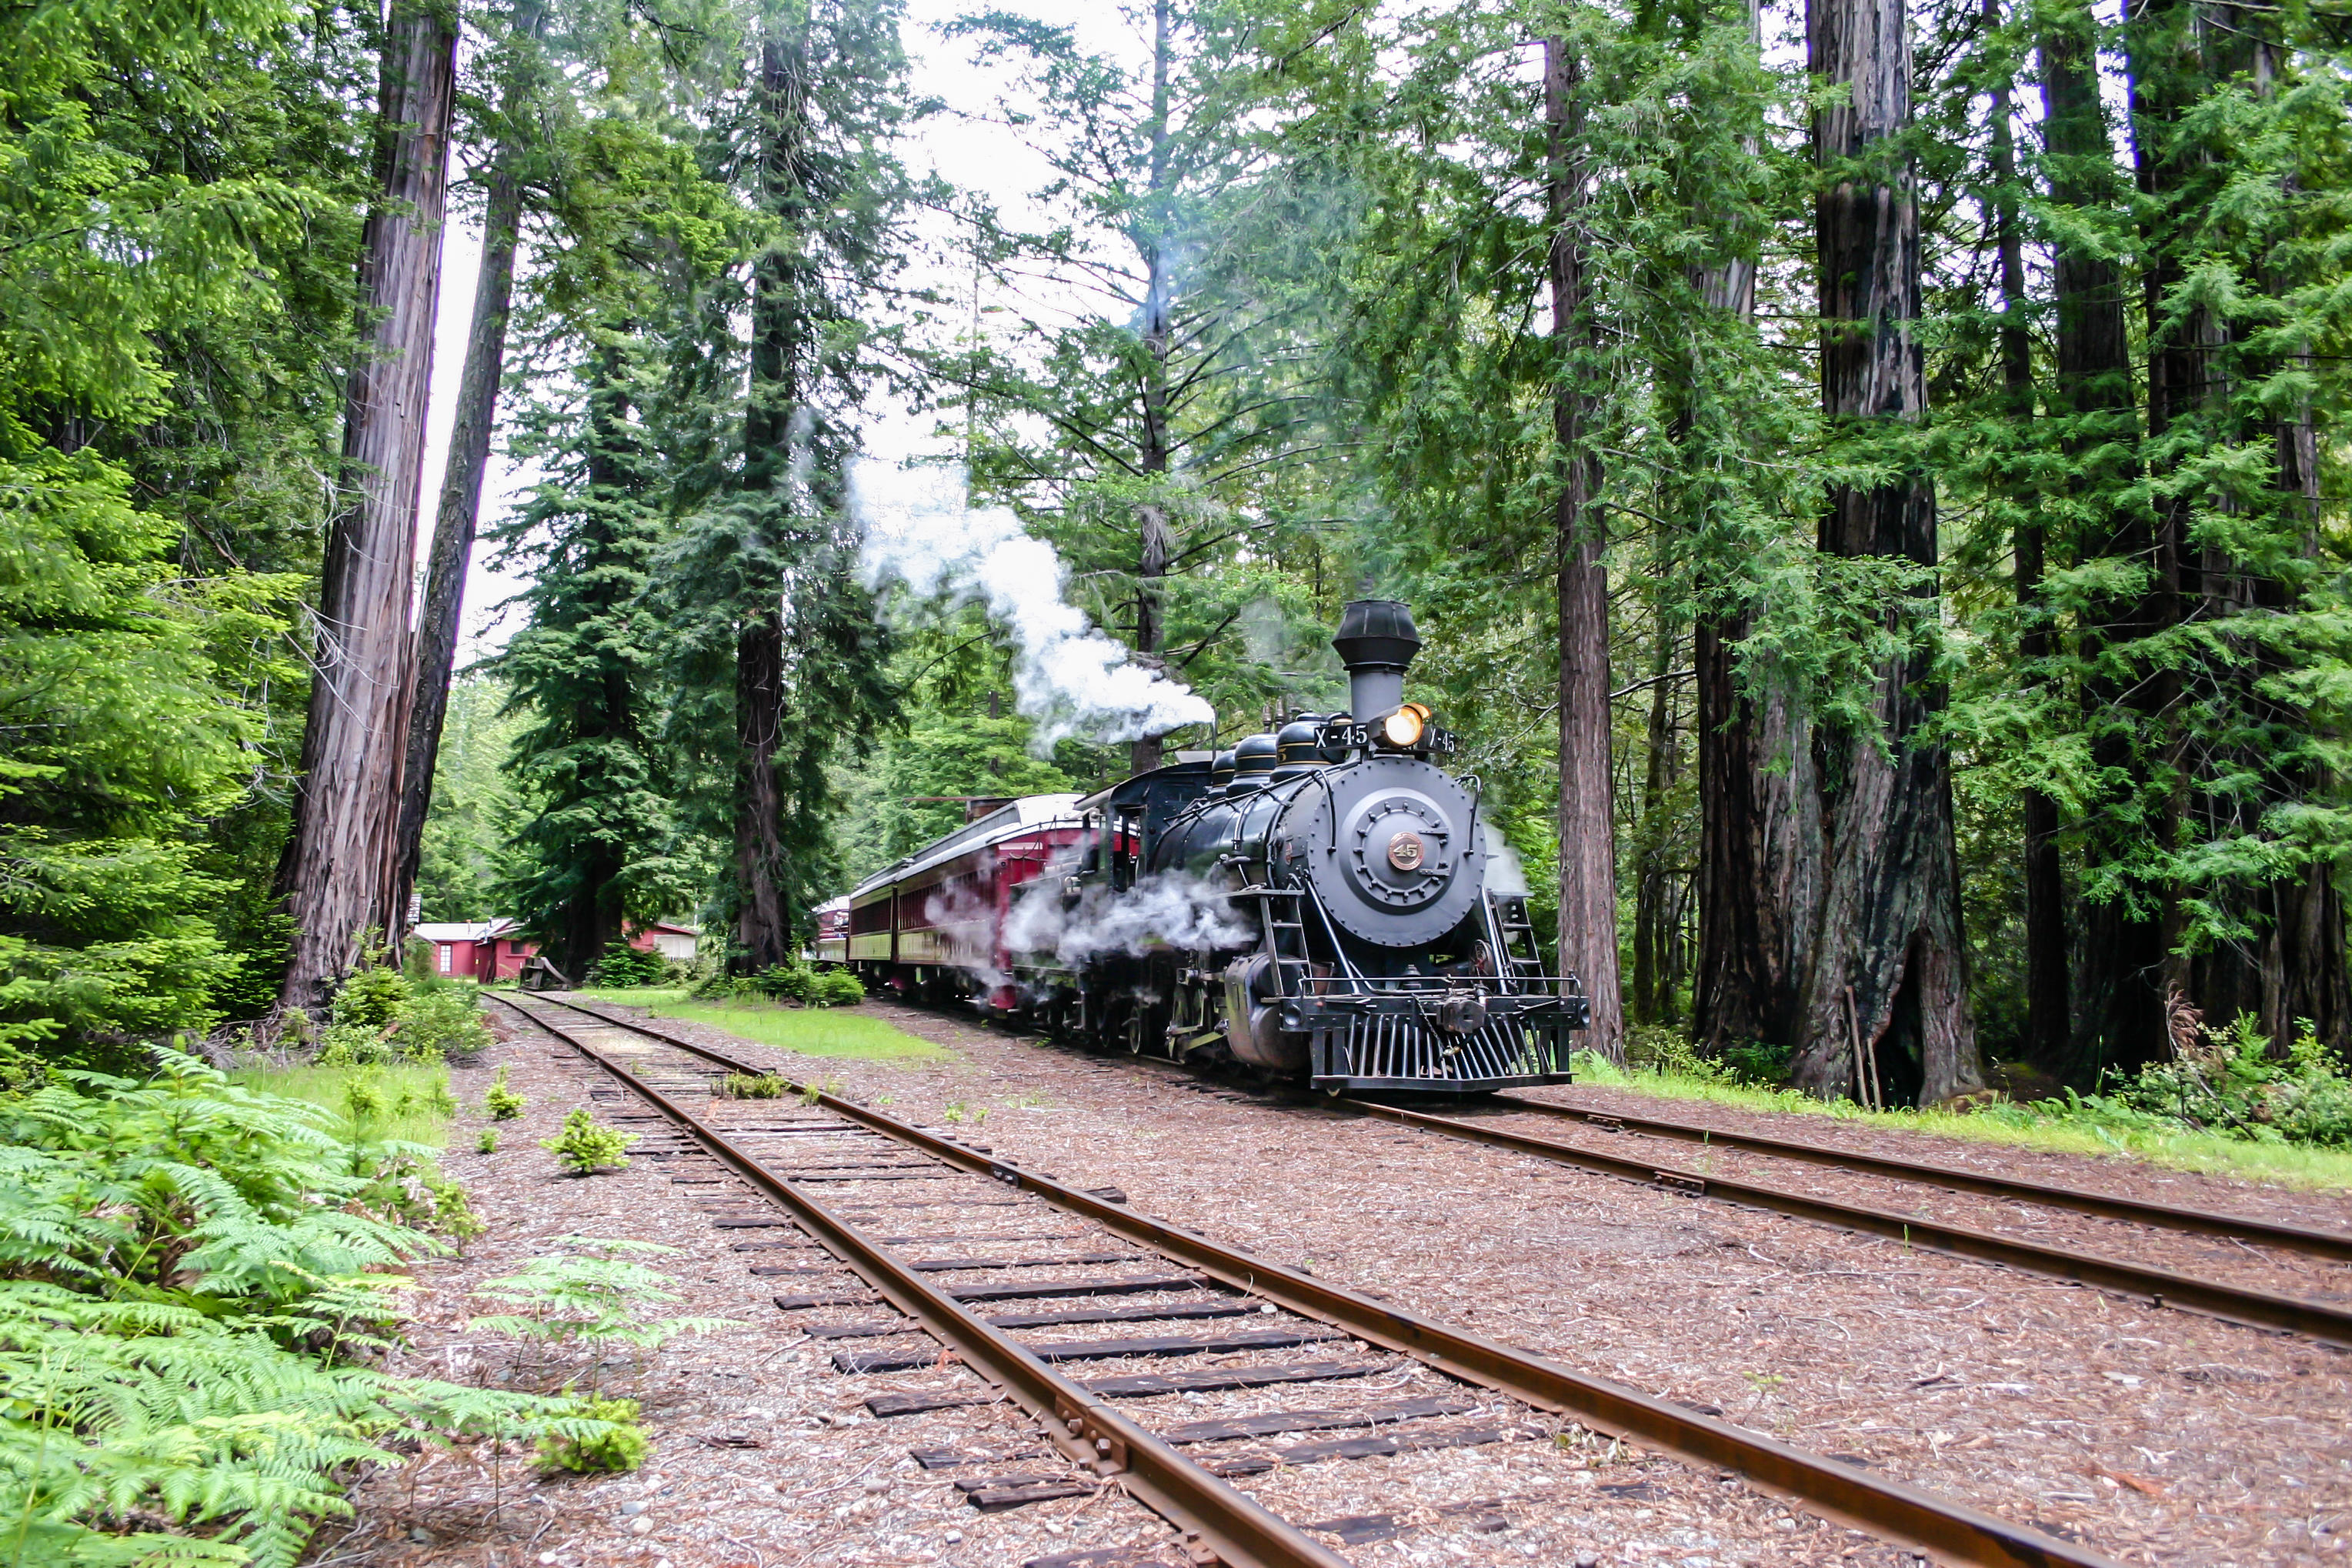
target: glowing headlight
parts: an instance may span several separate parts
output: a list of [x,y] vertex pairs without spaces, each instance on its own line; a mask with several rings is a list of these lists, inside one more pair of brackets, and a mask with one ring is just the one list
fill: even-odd
[[1386,718],[1382,725],[1382,735],[1390,744],[1401,749],[1412,747],[1422,739],[1430,711],[1418,704],[1406,704]]

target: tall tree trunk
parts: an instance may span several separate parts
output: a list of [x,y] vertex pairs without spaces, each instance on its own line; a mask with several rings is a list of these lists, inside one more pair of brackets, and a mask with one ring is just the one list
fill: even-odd
[[1559,948],[1560,966],[1579,973],[1591,1002],[1588,1047],[1620,1064],[1624,1051],[1617,929],[1617,896],[1611,749],[1609,607],[1603,521],[1594,501],[1600,487],[1599,459],[1589,450],[1592,344],[1581,212],[1587,195],[1582,133],[1583,62],[1561,37],[1545,43],[1545,96],[1548,140],[1549,267],[1557,359],[1554,422],[1561,470],[1554,521],[1558,573],[1559,658]]
[[[738,756],[735,785],[736,961],[750,973],[789,963],[793,952],[791,874],[785,840],[787,665],[782,575],[779,570],[738,632],[736,691]],[[788,239],[780,234],[761,255],[754,269],[750,377],[745,426],[745,489],[772,515],[798,503],[782,493],[791,483],[793,441],[806,437],[809,418],[800,375],[810,345]],[[806,37],[777,29],[762,43],[760,94],[762,207],[782,230],[808,220],[799,163],[807,131],[809,80]]]
[[[2178,921],[2176,889],[2140,863],[2173,844],[2186,803],[2178,783],[2179,677],[2144,651],[2146,642],[2178,624],[2183,602],[2186,502],[2124,500],[2099,520],[2082,553],[2143,566],[2145,587],[2093,599],[2082,617],[2081,653],[2095,673],[2084,683],[2084,703],[2093,726],[2093,764],[2110,788],[2089,808],[2084,869],[2113,890],[2083,909],[2079,1011],[2069,1075],[2087,1082],[2107,1068],[2127,1071],[2169,1051],[2168,994],[2187,975],[2171,952]],[[2187,0],[2130,5],[2131,95],[2138,185],[2154,216],[2142,236],[2144,304],[2148,326],[2147,428],[2152,438],[2200,411],[2212,345],[2209,320],[2199,310],[2179,328],[2165,324],[2163,298],[2183,277],[2165,209],[2184,174],[2148,138],[2179,114],[2193,43]],[[2063,404],[2079,416],[2083,442],[2120,437],[2127,406],[2129,363],[2121,280],[2088,247],[2062,247],[2057,258],[2059,384]],[[2095,75],[2095,26],[2087,5],[2065,16],[2044,46],[2045,94],[2053,141],[2053,197],[2090,205],[2114,199],[2102,181],[2109,163]]]
[[[405,738],[393,906],[403,927],[421,865],[421,838],[431,801],[462,613],[464,587],[478,526],[500,387],[522,199],[513,128],[527,107],[528,89],[518,82],[509,84],[502,108],[508,128],[493,156],[486,195],[482,251],[466,353],[415,641],[415,690]],[[534,43],[545,26],[544,7],[528,4],[517,6],[516,29]]]
[[1671,960],[1680,900],[1674,895],[1669,796],[1680,775],[1680,729],[1675,721],[1672,664],[1677,643],[1674,623],[1661,609],[1657,616],[1651,670],[1641,817],[1635,851],[1635,908],[1633,930],[1633,975],[1629,1012],[1635,1022],[1651,1025],[1674,1022],[1675,1010],[1674,965]]
[[[2306,1023],[2321,1044],[2340,1054],[2352,1043],[2352,973],[2347,967],[2346,913],[2330,858],[2318,858],[2264,889],[2270,921],[2263,955],[2262,1023],[2276,1054],[2285,1053]],[[2294,529],[2303,558],[2315,561],[2321,554],[2323,518],[2319,448],[2312,406],[2305,396],[2273,419],[2276,487],[2285,523]],[[2254,43],[2253,81],[2264,98],[2273,90],[2282,68],[2279,45],[2263,37]],[[2325,792],[2326,781],[2314,767],[2284,769],[2280,795],[2308,798]],[[2307,341],[2289,359],[2307,384],[2315,384],[2317,365]],[[2265,275],[2265,290],[2275,298],[2286,292],[2286,279]],[[2290,603],[2284,586],[2273,580],[2279,609]],[[2278,716],[2285,723],[2308,722],[2290,711]]]
[[[1948,754],[1917,736],[1941,701],[1924,648],[1879,670],[1868,731],[1824,732],[1819,744],[1827,858],[1813,961],[1804,986],[1794,1081],[1824,1098],[1852,1089],[1860,1052],[1872,1053],[1887,1098],[1933,1104],[1982,1083],[1969,1002]],[[1880,179],[1848,172],[1817,197],[1823,408],[1832,426],[1919,420],[1927,400],[1923,353],[1912,331],[1920,306],[1918,212],[1907,169],[1888,169]],[[1807,31],[1812,71],[1848,98],[1816,111],[1814,149],[1823,169],[1886,154],[1882,143],[1909,126],[1910,47],[1903,0],[1810,0]],[[1831,556],[1892,558],[1931,572],[1937,563],[1934,488],[1927,477],[1912,473],[1874,487],[1833,487],[1818,546]],[[1889,614],[1908,619],[1932,608],[1931,590]]]
[[1800,986],[1810,965],[1822,890],[1822,828],[1809,719],[1786,681],[1753,671],[1744,690],[1735,650],[1749,631],[1748,616],[1714,613],[1700,619],[1694,636],[1700,831],[1697,886],[1699,954],[1694,984],[1693,1037],[1712,1056],[1739,1045],[1794,1043]]
[[[2027,1015],[2023,1047],[2026,1058],[2047,1069],[2063,1059],[2070,1036],[2071,978],[2057,803],[2044,791],[2028,789],[2021,798]],[[2006,417],[2014,438],[2028,439],[2036,405],[2026,299],[2027,284],[2018,213],[2011,78],[2006,68],[1990,93],[1992,200],[2001,314],[1999,342]],[[2046,534],[2030,481],[2021,474],[2004,476],[2018,514],[2013,531],[2013,589],[2020,616],[2020,659],[2031,680],[2042,679],[2053,649],[2045,595]],[[1984,0],[1983,14],[1989,30],[2000,26],[2000,0]]]
[[[1138,468],[1149,491],[1139,510],[1139,546],[1135,651],[1138,663],[1149,668],[1163,668],[1166,631],[1162,595],[1175,541],[1160,488],[1170,470],[1171,445],[1167,361],[1171,346],[1171,306],[1168,271],[1172,214],[1169,212],[1171,165],[1170,73],[1171,56],[1170,0],[1155,0],[1151,147],[1145,228],[1139,247],[1146,276],[1141,340],[1145,351]],[[1163,738],[1156,733],[1138,737],[1130,744],[1130,772],[1142,773],[1162,765]]]
[[362,342],[346,384],[343,498],[327,539],[317,616],[314,669],[290,837],[278,877],[297,929],[280,1000],[289,1008],[318,1008],[353,963],[362,931],[396,927],[405,911],[394,907],[402,774],[413,671],[408,621],[436,311],[456,41],[446,9],[426,0],[404,0],[393,12],[381,59],[375,202],[364,228],[360,279]]
[[783,634],[780,611],[751,620],[739,630],[737,658],[738,768],[736,788],[737,963],[747,974],[789,963],[793,953],[782,865],[782,825],[786,808],[779,753],[785,714]]
[[[1765,668],[1739,668],[1739,647],[1752,628],[1737,583],[1703,582],[1693,640],[1696,742],[1700,829],[1695,889],[1698,949],[1693,988],[1693,1037],[1712,1056],[1738,1045],[1793,1043],[1799,984],[1809,963],[1820,890],[1822,845],[1809,718],[1787,682]],[[1753,260],[1737,254],[1699,272],[1695,279],[1703,310],[1752,332],[1757,270]],[[1676,419],[1680,441],[1689,442],[1697,429],[1702,395],[1709,422],[1727,423],[1719,400],[1704,391],[1706,369],[1693,353],[1678,362],[1682,405]],[[1701,494],[1690,510],[1695,529],[1704,530],[1713,465],[1694,453],[1685,470]],[[1760,9],[1752,0],[1745,7],[1751,47],[1760,48]]]
[[483,254],[446,471],[425,579],[425,595],[415,637],[415,696],[405,739],[394,906],[404,915],[420,870],[422,834],[430,805],[462,615],[464,587],[479,519],[482,490],[488,462],[502,367],[521,203],[520,187],[503,149],[490,176],[485,216]]

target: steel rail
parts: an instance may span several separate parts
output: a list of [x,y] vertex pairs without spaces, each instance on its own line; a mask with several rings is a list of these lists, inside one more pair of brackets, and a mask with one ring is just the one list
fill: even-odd
[[[1107,1478],[1185,1533],[1187,1546],[1207,1551],[1231,1568],[1350,1568],[1349,1562],[1270,1511],[1038,1358],[903,1263],[889,1249],[810,1198],[662,1092],[555,1024],[509,997],[499,996],[509,1006],[571,1047],[693,1136],[716,1158],[779,1205],[895,1306],[956,1352],[964,1363],[1029,1413],[1064,1454]],[[607,1019],[718,1062],[723,1057],[642,1026]],[[739,1071],[764,1072],[751,1064],[733,1064]]]
[[1339,1100],[1329,1103],[1368,1116],[1612,1175],[1847,1229],[1877,1233],[1922,1248],[2090,1286],[2165,1307],[2179,1307],[2260,1328],[2291,1331],[2341,1347],[2352,1348],[2352,1310],[2075,1250],[2063,1250],[1968,1227],[1629,1158],[1586,1147],[1368,1101]]
[[1496,1098],[1493,1109],[1513,1112],[1526,1111],[1583,1121],[1605,1131],[1625,1131],[1759,1153],[1827,1167],[1851,1169],[1885,1176],[2198,1234],[2265,1244],[2324,1258],[2352,1261],[2352,1234],[2328,1231],[2100,1193],[2090,1189],[2049,1185],[1933,1163],[1826,1147],[1800,1141],[1506,1096]]
[[[856,1122],[1025,1192],[1238,1289],[1415,1359],[1457,1380],[1485,1386],[1696,1465],[1734,1470],[1761,1489],[1798,1503],[1821,1517],[1949,1563],[2021,1568],[2116,1568],[2115,1561],[2084,1546],[2045,1534],[1919,1488],[1831,1460],[1603,1378],[1580,1373],[1546,1359],[1232,1248],[1184,1227],[1156,1220],[1045,1175],[1022,1171],[1011,1159],[985,1155],[877,1110],[787,1081],[793,1091]],[[772,1070],[650,1026],[567,1000],[556,1004],[668,1043],[731,1070],[772,1075]]]

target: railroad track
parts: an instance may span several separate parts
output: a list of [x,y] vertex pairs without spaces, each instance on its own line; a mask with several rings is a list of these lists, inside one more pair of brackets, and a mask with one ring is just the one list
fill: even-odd
[[[2295,1332],[2337,1347],[2352,1348],[2352,1311],[2343,1307],[2068,1247],[2053,1247],[1921,1215],[1836,1200],[1758,1181],[1729,1177],[1463,1119],[1352,1099],[1317,1102],[1387,1121],[1588,1170],[1845,1229],[1889,1237],[1910,1246],[2107,1290],[2151,1306],[2184,1309],[2263,1329]],[[2352,1237],[2061,1188],[2043,1188],[1945,1167],[1865,1156],[1853,1161],[1811,1146],[1760,1138],[1715,1137],[1720,1146],[1743,1148],[2007,1197],[2273,1245],[2331,1258],[2352,1254]],[[1497,1110],[1549,1110],[1570,1117],[1587,1114],[1506,1096]],[[1641,1131],[1668,1128],[1701,1142],[1711,1131],[1660,1121],[1642,1124]],[[1587,1116],[1609,1131],[1633,1129],[1640,1119]]]
[[[1185,1562],[1242,1568],[1338,1567],[1348,1560],[1231,1483],[1272,1467],[1550,1437],[1566,1421],[1706,1468],[1727,1470],[1825,1519],[1947,1563],[1977,1564],[2109,1564],[2102,1554],[1888,1478],[1874,1475],[1370,1298],[1132,1211],[1115,1191],[1081,1191],[976,1146],[800,1084],[788,1100],[717,1100],[701,1114],[688,1103],[725,1072],[771,1076],[765,1068],[624,1016],[541,995],[526,1003],[493,991],[501,1002],[571,1047],[790,1217],[743,1219],[790,1261],[767,1269],[799,1288],[776,1299],[784,1312],[881,1308],[895,1316],[806,1326],[814,1339],[845,1342],[834,1364],[848,1375],[944,1366],[941,1345],[990,1385],[875,1396],[867,1405],[877,1416],[1010,1399],[1080,1476],[981,1475],[956,1482],[986,1507],[1118,1486],[1177,1528]],[[909,1207],[991,1207],[1028,1233],[992,1238],[1000,1246],[1039,1239],[1035,1222],[1085,1222],[1076,1250],[1049,1257],[916,1256],[908,1247],[958,1238],[880,1236],[870,1227]],[[1181,1391],[1202,1394],[1301,1384],[1336,1406],[1146,1426],[1117,1402]],[[1085,1378],[1086,1363],[1242,1351],[1304,1352],[1307,1360]],[[1351,1392],[1371,1378],[1417,1397],[1375,1402]],[[1083,1326],[1111,1338],[1037,1340],[1016,1334]],[[1324,1523],[1377,1533],[1383,1515],[1369,1512]],[[886,1182],[919,1199],[856,1197]],[[1042,1264],[1073,1271],[1047,1280],[1029,1277]],[[961,1283],[997,1268],[996,1282]]]
[[2325,1259],[2352,1262],[2352,1235],[2009,1177],[1933,1162],[1911,1160],[1664,1119],[1594,1110],[1515,1096],[1496,1096],[1487,1108],[1498,1112],[1529,1113],[1570,1121],[1602,1131],[1663,1138],[1900,1180],[1955,1191],[2013,1200],[2191,1234],[2267,1246]]

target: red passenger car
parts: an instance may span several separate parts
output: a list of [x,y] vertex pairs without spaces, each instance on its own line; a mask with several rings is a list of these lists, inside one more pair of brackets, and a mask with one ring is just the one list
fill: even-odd
[[1087,832],[1074,793],[1020,797],[864,880],[846,899],[846,930],[829,941],[828,917],[839,920],[835,904],[818,910],[817,958],[846,963],[868,984],[938,1000],[981,990],[992,1009],[1009,1010],[1017,1005],[1009,978],[1013,957],[1003,944],[1003,924],[1014,889],[1044,873],[1050,863],[1075,851]]

